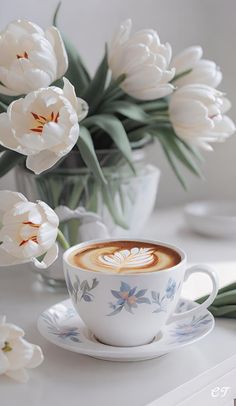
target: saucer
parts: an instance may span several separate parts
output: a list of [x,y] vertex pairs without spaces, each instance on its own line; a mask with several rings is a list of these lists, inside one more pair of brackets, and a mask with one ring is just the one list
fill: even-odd
[[236,235],[236,211],[235,202],[225,201],[200,201],[191,203],[185,206],[184,211],[185,218],[190,228],[194,231],[198,233],[203,234],[207,236],[216,237],[228,238]]
[[[210,311],[204,310],[200,316],[193,316],[177,322],[173,322],[164,327],[162,331],[154,337],[151,343],[134,347],[118,347],[106,345],[98,341],[96,338],[79,317],[74,308],[70,299],[68,299],[52,306],[41,314],[38,320],[38,329],[42,336],[52,343],[70,351],[100,359],[114,361],[137,361],[146,360],[158,357],[177,349],[196,342],[204,337],[211,332],[214,326],[214,319]],[[180,299],[176,311],[180,313],[199,305],[192,301],[184,299]]]

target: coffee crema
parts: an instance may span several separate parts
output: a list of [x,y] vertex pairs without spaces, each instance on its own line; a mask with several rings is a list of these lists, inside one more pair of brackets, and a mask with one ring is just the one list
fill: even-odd
[[181,260],[181,256],[173,249],[160,245],[135,241],[110,241],[112,242],[94,243],[87,247],[73,252],[70,257],[70,262],[76,266],[88,270],[99,272],[126,274],[153,272],[170,268],[178,264]]

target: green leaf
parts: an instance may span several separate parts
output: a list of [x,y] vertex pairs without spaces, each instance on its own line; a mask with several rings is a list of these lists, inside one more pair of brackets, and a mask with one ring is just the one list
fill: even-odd
[[183,144],[188,151],[189,151],[191,155],[201,163],[204,162],[204,158],[203,157],[198,150],[198,149],[192,146],[191,146],[186,142],[182,139],[180,138],[176,135],[176,138],[178,138],[179,142]]
[[195,161],[194,156],[190,155],[190,151],[186,148],[184,144],[181,143],[177,137],[172,137],[169,141],[173,146],[173,150],[175,153],[177,157],[182,163],[184,165],[194,174],[202,179],[204,179],[204,177],[199,167]]
[[105,54],[96,72],[94,77],[90,83],[86,91],[83,95],[83,97],[87,102],[88,103],[90,108],[89,111],[89,115],[93,114],[99,104],[100,101],[104,92],[106,81],[108,69],[107,54],[107,50],[105,50]]
[[190,72],[191,74],[192,68],[186,70],[182,72],[179,72],[181,73],[175,75],[173,79],[172,79],[170,83],[173,83],[177,80],[189,74]]
[[108,113],[113,113],[111,114],[117,113],[121,114],[126,117],[136,121],[145,122],[147,122],[150,118],[139,105],[126,101],[120,101],[122,100],[118,101],[114,101],[110,103],[104,104],[103,111],[103,112]]
[[4,102],[0,101],[0,113],[6,112],[7,111],[7,107],[8,107]]
[[130,144],[127,135],[123,126],[121,122],[115,117],[111,115],[105,114],[99,114],[101,115],[96,115],[86,118],[83,123],[86,127],[94,126],[98,127],[108,134],[112,139],[114,143],[121,152],[128,162],[135,173],[132,161],[132,152]]
[[167,159],[169,162],[176,176],[181,184],[185,190],[187,190],[185,182],[176,165],[174,158],[167,145],[165,141],[165,134],[163,137],[163,135],[159,133],[158,136],[159,134],[158,138],[162,146],[162,147]]
[[95,183],[90,183],[90,189],[89,193],[90,197],[86,205],[86,210],[91,211],[96,213],[97,212],[98,202],[98,185],[94,182]]
[[7,173],[14,167],[25,160],[25,156],[18,153],[14,151],[6,150],[0,157],[0,177],[4,176]]
[[53,18],[53,24],[56,28],[57,26],[57,19],[60,7],[61,7],[62,2],[60,1],[57,6],[54,13]]
[[12,102],[20,98],[24,97],[24,95],[14,96],[9,96],[1,94],[0,95],[0,100],[2,104],[8,107]]
[[63,39],[68,57],[68,62],[69,64],[68,69],[65,75],[75,87],[75,91],[78,97],[79,96],[83,96],[90,83],[91,80],[88,72],[85,67],[79,54],[73,44],[67,39],[63,35]]
[[125,229],[128,229],[128,226],[125,221],[121,214],[120,214],[115,206],[114,200],[110,193],[110,191],[108,187],[107,186],[103,186],[102,189],[102,193],[104,202],[106,205],[110,213],[116,224],[120,226]]
[[165,137],[165,142],[168,149],[173,152],[173,153],[180,162],[189,170],[195,175],[201,177],[199,178],[203,178],[203,176],[200,170],[193,157],[186,148],[175,135],[175,133],[171,130],[166,129],[164,133],[163,137]]
[[167,101],[163,98],[164,99],[159,99],[155,101],[146,102],[142,102],[138,105],[141,106],[144,111],[149,112],[166,111],[168,110],[168,105]]
[[[77,50],[71,42],[63,35],[63,39],[66,50],[68,57],[68,62],[69,64],[68,69],[65,75],[70,81],[74,85],[76,93],[79,97],[82,95],[88,86],[91,80],[88,72],[84,65],[82,60]],[[58,15],[61,5],[61,0],[57,6],[53,18],[53,25],[57,27],[57,21]],[[61,81],[59,78],[58,84],[54,84],[61,87]]]
[[96,155],[92,139],[90,133],[87,128],[86,128],[82,126],[80,128],[80,135],[77,142],[77,145],[82,157],[82,158],[87,166],[93,173],[95,177],[99,182],[100,183],[105,184],[107,183],[106,179],[105,179],[101,168]]
[[[125,80],[126,76],[125,74],[121,74],[117,79],[113,80],[114,79],[111,80],[109,85],[108,86],[105,90],[103,94],[101,99],[101,103],[99,107],[99,111],[100,110],[100,106],[103,107],[103,105],[108,104],[113,100],[121,97],[125,94],[124,93],[120,86],[123,81]],[[131,104],[135,104],[134,102]]]

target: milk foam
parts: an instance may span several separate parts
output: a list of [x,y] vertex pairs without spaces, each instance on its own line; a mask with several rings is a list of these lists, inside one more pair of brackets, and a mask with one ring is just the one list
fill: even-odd
[[153,254],[153,250],[149,248],[143,248],[133,247],[135,248],[121,250],[117,251],[113,254],[107,255],[100,255],[97,260],[99,261],[107,266],[118,268],[137,268],[149,265],[155,262],[155,259]]
[[121,241],[115,241],[117,242],[101,243],[95,243],[81,251],[77,252],[72,255],[72,260],[73,264],[84,269],[98,272],[126,274],[152,272],[169,268],[179,263],[181,260],[180,256],[177,252],[170,248],[153,244],[137,242]]

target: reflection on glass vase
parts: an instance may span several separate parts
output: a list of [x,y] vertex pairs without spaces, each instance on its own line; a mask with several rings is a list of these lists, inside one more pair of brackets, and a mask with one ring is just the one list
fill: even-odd
[[[78,152],[72,152],[63,162],[60,166],[46,173],[36,176],[22,166],[17,167],[15,171],[17,189],[25,195],[29,200],[34,201],[38,199],[45,201],[54,209],[64,205],[73,211],[79,207],[88,212],[98,213],[97,221],[104,224],[106,228],[106,234],[99,228],[91,227],[91,223],[86,216],[77,218],[72,218],[61,223],[60,227],[71,245],[88,239],[101,238],[108,235],[114,238],[138,236],[152,212],[155,203],[160,175],[160,170],[156,167],[147,163],[144,149],[133,150],[133,162],[135,169],[135,175],[118,150],[105,150],[97,151],[98,158],[107,182],[106,188],[97,183],[93,175],[85,166]],[[64,280],[61,257],[64,251],[60,250],[59,258],[50,268],[39,274],[49,285],[59,285],[64,284]]]

